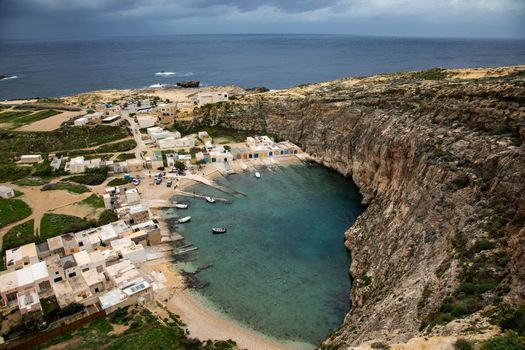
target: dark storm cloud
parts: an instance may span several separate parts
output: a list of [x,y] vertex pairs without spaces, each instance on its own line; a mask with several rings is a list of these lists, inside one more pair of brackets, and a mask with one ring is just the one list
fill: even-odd
[[0,37],[8,38],[40,35],[44,36],[56,36],[61,33],[76,36],[105,35],[109,33],[120,35],[205,32],[297,32],[344,33],[386,35],[470,36],[525,37],[525,0],[447,0],[433,1],[411,0],[117,0],[0,0]]

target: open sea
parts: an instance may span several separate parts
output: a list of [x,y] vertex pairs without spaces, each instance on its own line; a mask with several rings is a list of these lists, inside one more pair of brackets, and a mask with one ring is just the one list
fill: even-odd
[[[207,287],[197,291],[216,309],[242,324],[277,339],[317,344],[339,326],[349,309],[350,280],[348,272],[350,257],[343,244],[344,233],[355,221],[361,211],[360,203],[361,198],[352,180],[319,166],[289,165],[276,172],[261,170],[261,180],[247,173],[218,178],[217,182],[244,194],[231,196],[204,185],[194,185],[187,191],[233,199],[233,204],[216,203],[210,204],[203,200],[181,197],[176,199],[192,201],[188,210],[169,209],[165,214],[169,217],[190,215],[193,219],[189,223],[177,225],[177,230],[191,243],[199,248],[193,260],[182,267],[190,271],[209,264],[213,265],[196,275],[201,281],[209,283]],[[227,227],[228,233],[220,235],[212,234],[211,227]]]
[[67,41],[0,41],[0,74],[14,78],[0,81],[0,99],[8,99],[34,97],[55,97],[102,89],[140,88],[156,84],[172,84],[182,80],[198,80],[205,85],[219,85],[232,84],[244,87],[263,86],[274,89],[290,87],[300,84],[387,72],[425,69],[435,67],[481,67],[520,64],[525,64],[525,40],[481,39],[440,39],[368,37],[341,35],[200,35],[133,37],[93,40]]

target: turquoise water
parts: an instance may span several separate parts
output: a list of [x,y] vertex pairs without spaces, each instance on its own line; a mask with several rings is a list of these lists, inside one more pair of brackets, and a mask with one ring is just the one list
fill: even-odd
[[[249,174],[239,174],[217,179],[218,183],[236,190],[247,195],[228,196],[204,185],[193,185],[189,190],[201,194],[210,194],[234,200],[232,204],[217,203],[210,204],[202,200],[192,200],[190,209],[177,212],[172,208],[168,214],[191,215],[192,222],[178,226],[178,231],[199,249],[195,260],[190,263],[195,267],[212,264],[211,268],[202,271],[198,275],[201,280],[208,282],[209,286],[198,291],[204,296],[219,310],[235,320],[267,335],[281,339],[307,342],[316,345],[341,323],[350,306],[349,301],[350,282],[348,274],[349,256],[343,245],[343,232],[352,225],[361,211],[359,204],[361,199],[352,181],[321,167],[293,166],[282,167],[278,172],[261,171],[261,180]],[[211,227],[226,226],[229,233],[222,235],[212,235]]]

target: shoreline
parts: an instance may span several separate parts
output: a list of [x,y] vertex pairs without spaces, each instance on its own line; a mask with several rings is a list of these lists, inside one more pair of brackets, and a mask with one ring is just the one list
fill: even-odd
[[178,315],[185,324],[190,333],[190,336],[195,337],[202,341],[210,339],[215,340],[226,340],[230,339],[236,342],[238,347],[243,349],[270,350],[289,350],[314,349],[316,345],[294,341],[289,341],[273,338],[250,328],[231,318],[227,315],[213,307],[205,297],[190,289],[175,290],[165,306],[168,310]]
[[[197,338],[202,341],[210,340],[226,340],[230,339],[236,342],[239,348],[253,350],[292,350],[313,349],[317,347],[313,344],[297,341],[290,341],[274,338],[253,329],[230,317],[219,310],[204,296],[200,295],[197,291],[190,289],[182,281],[182,285],[173,286],[169,292],[169,297],[159,302],[168,310],[178,315],[187,327],[191,337]],[[184,280],[180,270],[184,263],[175,261],[167,263],[175,280]],[[300,160],[294,156],[286,156],[279,159],[279,166],[286,166],[300,164]],[[188,179],[181,181],[177,189],[182,191],[200,182]],[[205,171],[205,177],[210,180],[223,176],[217,169],[210,171]],[[158,199],[169,200],[177,193],[163,191],[163,193],[156,193]],[[167,226],[167,219],[162,210],[154,209],[161,219]]]

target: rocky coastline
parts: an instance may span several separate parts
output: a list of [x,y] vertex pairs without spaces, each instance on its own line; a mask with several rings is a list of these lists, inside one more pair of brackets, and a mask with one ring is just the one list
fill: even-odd
[[323,348],[339,348],[377,339],[389,342],[401,342],[420,335],[459,335],[467,332],[467,327],[449,327],[453,319],[460,320],[477,314],[480,322],[486,322],[488,312],[503,304],[517,306],[525,300],[525,152],[523,144],[525,137],[525,65],[481,70],[434,70],[354,78],[236,97],[233,101],[205,106],[195,112],[192,126],[212,126],[265,133],[297,143],[319,163],[353,179],[361,191],[366,210],[345,234],[345,245],[352,253],[352,262],[349,270],[353,280],[351,295],[352,308],[341,326],[322,344]]

